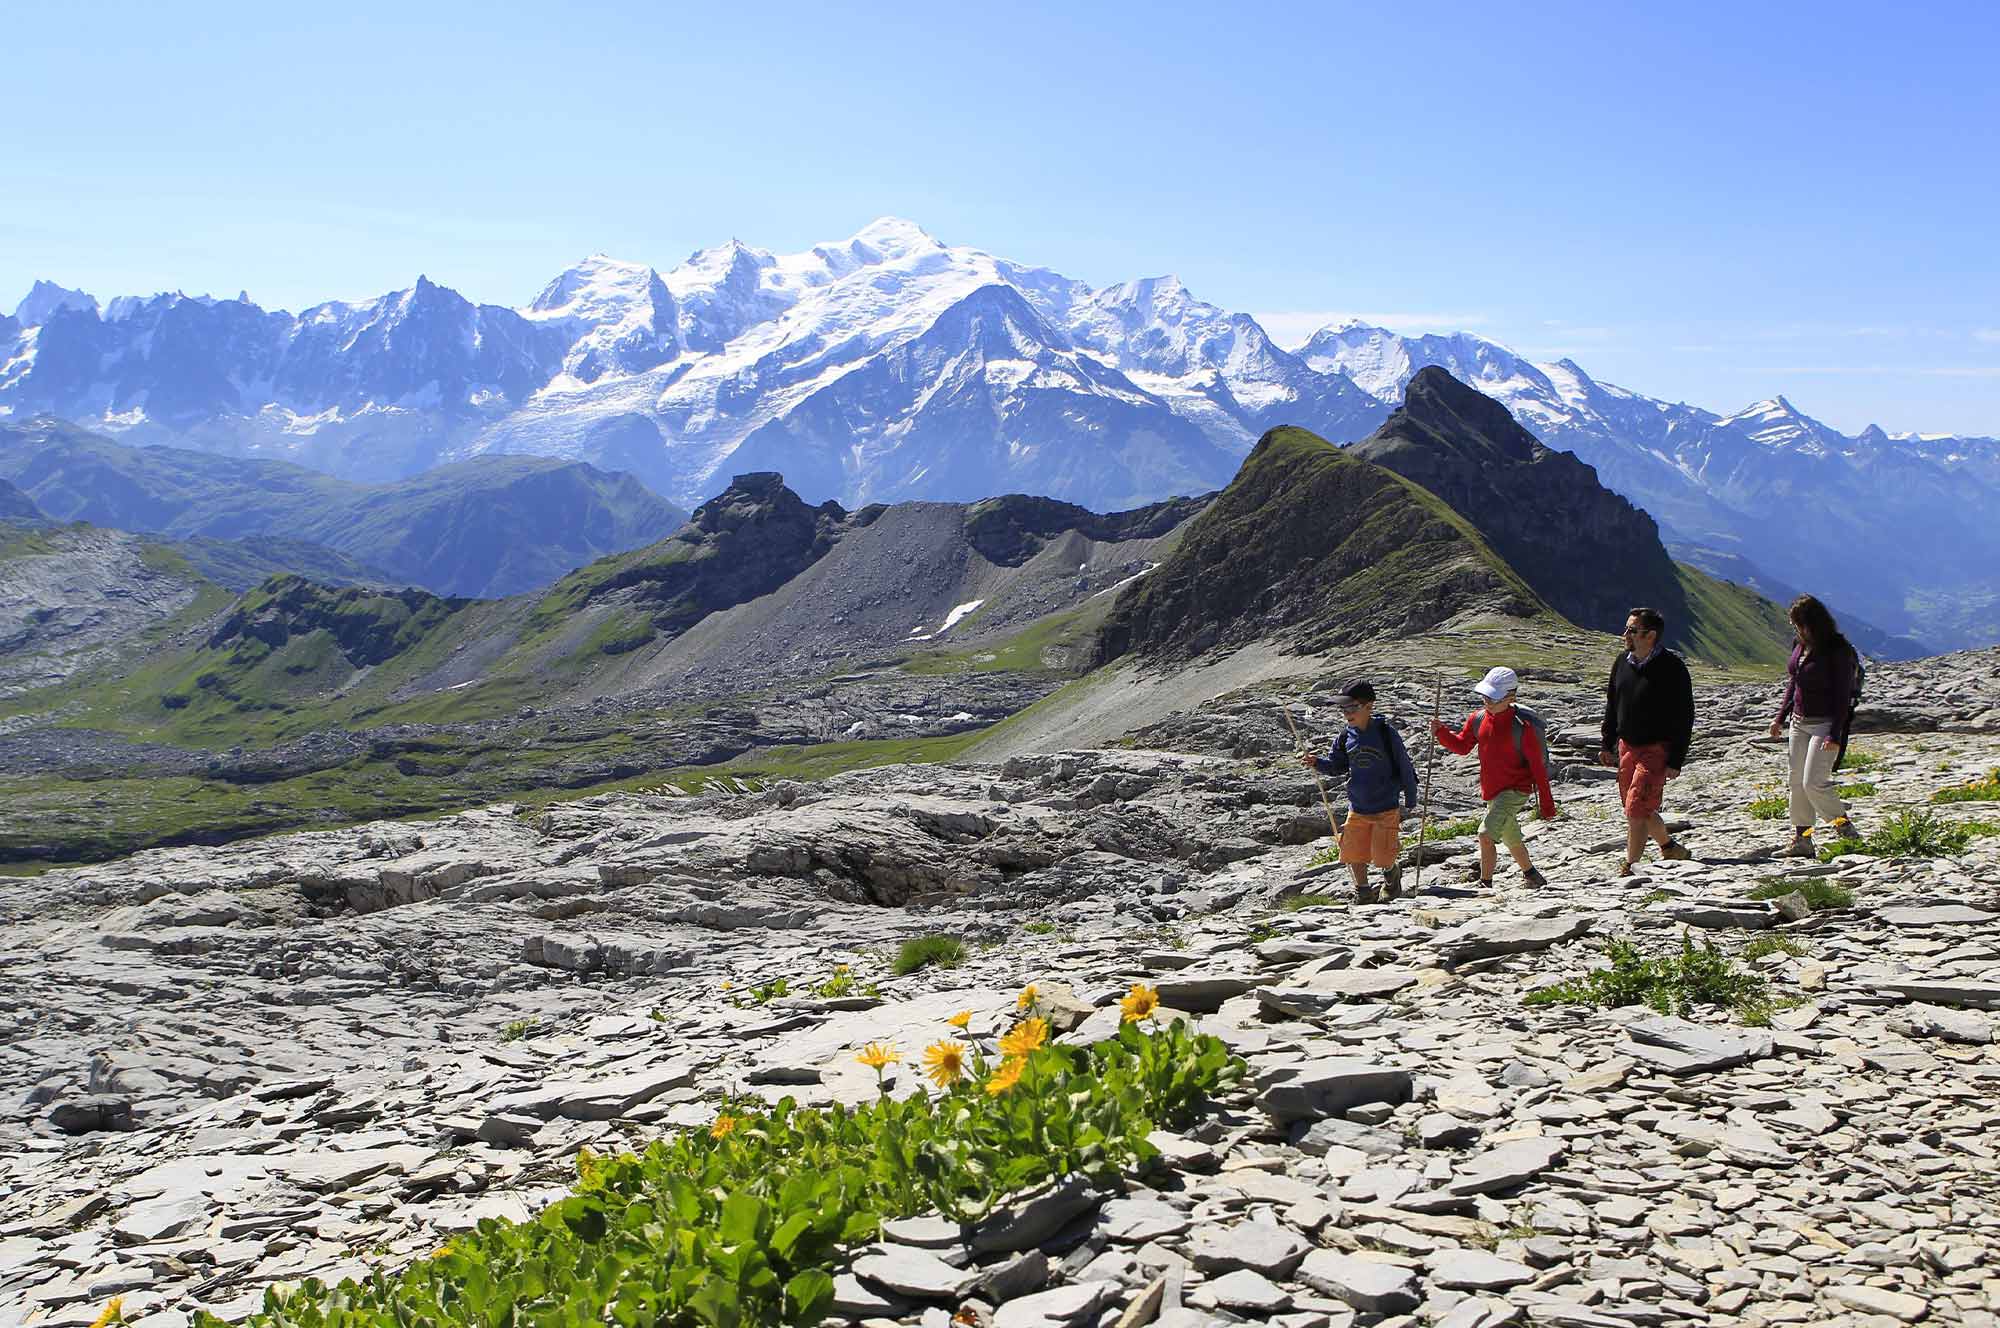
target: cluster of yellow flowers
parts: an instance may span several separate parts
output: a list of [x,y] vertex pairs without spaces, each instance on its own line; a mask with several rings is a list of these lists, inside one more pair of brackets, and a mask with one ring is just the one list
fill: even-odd
[[[1030,1013],[999,1039],[998,1048],[1003,1058],[999,1066],[989,1073],[981,1086],[990,1097],[1006,1094],[1019,1084],[1031,1054],[1049,1043],[1052,1028],[1049,1019]],[[924,1073],[941,1089],[949,1089],[971,1077],[974,1072],[970,1046],[965,1042],[946,1037],[928,1046],[923,1053]],[[1120,1002],[1123,1023],[1139,1022],[1153,1017],[1161,1005],[1158,989],[1135,982]],[[858,1063],[877,1072],[879,1083],[888,1067],[902,1062],[901,1053],[891,1044],[871,1041],[855,1056]],[[1031,982],[1017,995],[1016,1010],[1026,1013],[1039,1007],[1040,989]],[[742,1118],[720,1114],[709,1131],[714,1139],[724,1138],[742,1123]],[[970,1027],[972,1010],[962,1010],[950,1016],[945,1022],[962,1033]]]

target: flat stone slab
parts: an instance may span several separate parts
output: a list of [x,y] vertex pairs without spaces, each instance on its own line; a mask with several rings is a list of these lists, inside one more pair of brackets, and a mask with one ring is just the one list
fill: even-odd
[[1561,1139],[1543,1137],[1508,1141],[1465,1159],[1445,1189],[1448,1194],[1458,1196],[1489,1194],[1514,1188],[1555,1165],[1565,1154],[1566,1146]]
[[979,1278],[979,1270],[956,1267],[927,1250],[901,1245],[877,1245],[854,1261],[852,1271],[861,1280],[883,1290],[920,1300],[949,1301],[961,1298]]
[[1400,1104],[1410,1099],[1414,1086],[1411,1072],[1356,1059],[1329,1058],[1290,1064],[1265,1071],[1258,1079],[1258,1105],[1280,1123],[1331,1116],[1368,1103]]
[[1513,954],[1538,952],[1583,935],[1591,927],[1591,919],[1585,915],[1569,914],[1548,918],[1497,917],[1477,919],[1436,933],[1431,942],[1448,965],[1452,965]]
[[1400,1314],[1416,1309],[1423,1297],[1418,1275],[1409,1269],[1321,1248],[1310,1252],[1297,1270],[1298,1280],[1359,1310],[1383,1314]]
[[1104,1205],[1098,1221],[1098,1229],[1113,1242],[1138,1245],[1179,1235],[1189,1228],[1191,1220],[1187,1212],[1163,1201],[1142,1199],[1114,1199]]
[[1938,904],[1934,905],[1892,905],[1876,909],[1876,917],[1898,927],[1921,927],[1937,925],[2000,923],[2000,915],[1962,904]]
[[1231,1225],[1207,1224],[1197,1229],[1188,1247],[1188,1257],[1195,1267],[1206,1273],[1222,1273],[1238,1269],[1248,1269],[1273,1278],[1287,1278],[1306,1256],[1310,1247],[1304,1239],[1290,1230],[1267,1222],[1248,1221]]
[[1878,994],[1934,1004],[2000,1010],[2000,974],[1992,978],[1979,980],[1947,979],[1913,979],[1877,982],[1874,989]]
[[1676,1076],[1728,1068],[1768,1057],[1775,1053],[1775,1043],[1771,1035],[1750,1030],[1737,1031],[1720,1029],[1668,1016],[1650,1015],[1631,1020],[1624,1028],[1630,1043],[1618,1049],[1626,1055]]
[[1258,984],[1254,975],[1235,973],[1200,973],[1184,971],[1173,976],[1160,978],[1156,986],[1162,1004],[1174,1010],[1205,1014],[1214,1013],[1227,1001],[1252,990]]
[[1903,1016],[1891,1023],[1891,1027],[1915,1037],[1934,1038],[1971,1045],[1988,1045],[1995,1041],[1994,1025],[1989,1017],[1977,1012],[1918,1003],[1910,1006]]
[[1454,1249],[1439,1254],[1430,1266],[1430,1279],[1434,1285],[1459,1290],[1502,1290],[1534,1280],[1535,1272],[1526,1265],[1477,1249]]
[[1095,1322],[1099,1313],[1120,1294],[1119,1284],[1107,1281],[1092,1281],[1064,1285],[1013,1300],[999,1307],[993,1317],[994,1328],[1067,1328],[1072,1325]]

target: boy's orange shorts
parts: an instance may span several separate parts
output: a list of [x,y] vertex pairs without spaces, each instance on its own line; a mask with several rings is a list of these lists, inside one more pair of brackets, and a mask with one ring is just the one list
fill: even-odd
[[1400,850],[1400,811],[1393,808],[1386,812],[1370,814],[1350,812],[1342,828],[1340,839],[1340,862],[1349,865],[1371,864],[1384,869],[1395,866]]

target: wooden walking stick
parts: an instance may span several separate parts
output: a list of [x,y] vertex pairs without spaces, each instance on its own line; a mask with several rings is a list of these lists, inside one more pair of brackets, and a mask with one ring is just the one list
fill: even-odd
[[1430,740],[1421,805],[1419,838],[1415,859],[1415,870],[1410,894],[1415,895],[1420,887],[1422,869],[1424,865],[1429,804],[1438,742],[1435,733],[1435,726],[1441,718],[1442,671],[1436,675],[1433,715],[1434,730],[1428,735]]
[[[1313,769],[1314,778],[1334,836],[1338,840],[1340,830],[1316,766]],[[1294,738],[1296,751],[1303,755],[1305,751],[1302,739],[1290,714],[1288,704],[1280,702],[1281,708]]]

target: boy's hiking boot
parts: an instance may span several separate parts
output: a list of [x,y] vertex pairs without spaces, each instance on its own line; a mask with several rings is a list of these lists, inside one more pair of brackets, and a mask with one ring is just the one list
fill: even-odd
[[1691,851],[1674,839],[1670,838],[1665,844],[1661,845],[1660,850],[1663,859],[1681,861],[1690,860],[1693,856]]
[[1400,865],[1385,869],[1381,893],[1383,901],[1391,901],[1401,897],[1403,870]]
[[1861,840],[1861,835],[1848,816],[1842,816],[1831,822],[1831,827],[1842,842],[1851,842]]
[[1787,858],[1809,858],[1817,856],[1811,836],[1811,829],[1796,829],[1794,838],[1788,846],[1782,850],[1779,856]]
[[1548,887],[1548,880],[1539,869],[1531,868],[1524,874],[1524,884],[1530,888],[1541,889]]

